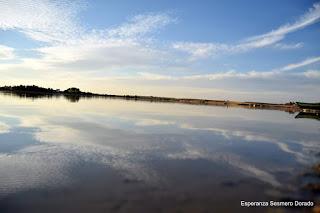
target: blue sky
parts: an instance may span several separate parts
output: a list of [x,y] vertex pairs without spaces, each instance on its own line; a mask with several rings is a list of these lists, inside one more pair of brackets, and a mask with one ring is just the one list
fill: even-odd
[[139,0],[131,1],[120,0],[86,1],[49,0],[12,1],[0,0],[0,69],[1,75],[0,84],[35,84],[48,87],[66,88],[70,86],[77,86],[83,89],[95,92],[205,98],[286,102],[299,100],[306,101],[319,101],[320,97],[320,23],[320,3],[316,1],[294,1],[290,0],[276,1],[174,1],[170,0],[156,1]]

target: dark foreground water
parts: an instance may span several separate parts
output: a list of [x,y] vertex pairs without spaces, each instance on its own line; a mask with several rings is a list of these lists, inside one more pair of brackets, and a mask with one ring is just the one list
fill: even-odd
[[158,103],[140,102],[110,99],[83,99],[70,101],[63,98],[40,98],[35,100],[0,94],[0,212],[94,212],[258,212],[272,212],[311,211],[311,208],[251,208],[241,207],[240,201],[317,200],[317,194],[303,188],[310,181],[314,181],[310,175],[311,167],[319,161],[320,143],[320,121],[310,119],[296,119],[294,114],[277,111]]

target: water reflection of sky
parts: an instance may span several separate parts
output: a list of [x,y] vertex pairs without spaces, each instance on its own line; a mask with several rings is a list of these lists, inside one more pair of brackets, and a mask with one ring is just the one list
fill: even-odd
[[[81,100],[75,104],[62,99],[42,99],[32,100],[0,95],[0,199],[30,190],[48,188],[57,188],[85,182],[83,178],[91,174],[93,178],[97,178],[94,174],[106,170],[111,171],[101,176],[107,178],[99,184],[105,186],[113,182],[112,176],[117,174],[124,183],[135,183],[136,187],[160,187],[168,193],[176,196],[181,190],[196,194],[201,192],[201,196],[206,196],[206,188],[222,190],[227,186],[239,185],[242,196],[254,197],[256,193],[251,187],[258,186],[261,197],[278,196],[285,192],[293,193],[296,189],[294,177],[305,168],[316,162],[316,152],[319,148],[319,125],[317,121],[301,119],[295,120],[294,116],[283,112],[172,104],[96,99]],[[125,196],[125,186],[119,187],[121,196]],[[164,196],[162,191],[154,196],[159,199]],[[252,194],[244,195],[250,185]],[[236,197],[237,192],[231,192]],[[220,194],[221,199],[225,196]]]

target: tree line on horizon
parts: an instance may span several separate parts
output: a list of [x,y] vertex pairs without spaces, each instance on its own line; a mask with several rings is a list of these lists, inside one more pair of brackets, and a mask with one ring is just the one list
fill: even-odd
[[[28,86],[30,85],[19,85],[17,86],[6,86],[0,87],[0,91],[20,92],[25,92],[42,93],[46,93],[55,94],[59,93],[70,94],[84,94],[79,88],[73,87],[67,89],[63,91],[59,90],[61,89],[45,88],[34,85]],[[90,93],[84,93],[87,94],[92,94]]]

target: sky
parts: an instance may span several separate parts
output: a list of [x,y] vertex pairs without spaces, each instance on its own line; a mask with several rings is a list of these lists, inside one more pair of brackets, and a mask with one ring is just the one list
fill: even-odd
[[40,86],[64,89],[75,86],[87,91],[100,93],[142,95],[250,101],[286,102],[291,101],[320,101],[320,2],[309,0],[264,0],[260,1],[248,0],[231,1],[203,0],[194,1],[168,0],[155,1],[143,0],[99,0],[95,1],[73,0],[0,0],[0,85],[34,84]]

